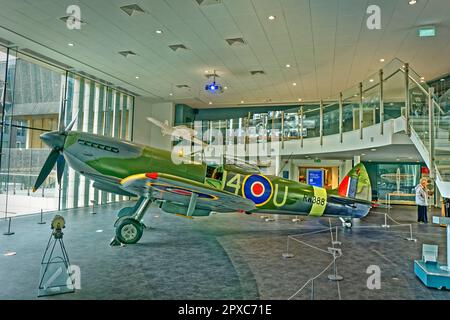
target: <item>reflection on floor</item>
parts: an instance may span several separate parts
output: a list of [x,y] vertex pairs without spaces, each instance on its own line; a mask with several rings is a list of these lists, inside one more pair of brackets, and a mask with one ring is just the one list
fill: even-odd
[[[287,299],[297,291],[307,280],[316,275],[330,263],[331,256],[291,241],[290,250],[295,256],[285,260],[281,254],[286,251],[287,235],[298,235],[328,227],[328,219],[308,219],[294,224],[289,217],[281,216],[274,222],[265,222],[259,215],[225,214],[190,220],[163,213],[153,208],[144,219],[151,229],[146,231],[139,244],[122,247],[109,247],[109,242],[114,232],[115,212],[126,204],[121,203],[97,208],[97,214],[92,215],[89,209],[80,209],[63,212],[67,223],[64,240],[72,264],[80,266],[81,272],[81,289],[75,293],[39,299]],[[353,230],[338,230],[343,256],[337,260],[338,273],[345,278],[339,285],[341,299],[450,299],[450,292],[428,289],[413,274],[413,260],[420,258],[422,243],[439,244],[439,259],[445,262],[445,229],[435,225],[416,225],[415,207],[396,207],[391,212],[392,217],[401,223],[413,223],[413,229],[417,242],[405,241],[409,234],[409,227],[393,227],[384,230],[378,226],[384,223],[384,216],[373,211],[369,217],[356,224]],[[35,299],[37,294],[40,263],[50,232],[49,222],[54,214],[48,214],[43,216],[48,224],[38,225],[39,215],[14,218],[11,226],[16,235],[8,236],[0,235],[0,299]],[[315,299],[338,299],[337,283],[327,280],[328,271],[315,282]],[[378,265],[381,270],[381,290],[371,290],[367,288],[367,269],[369,265]],[[318,234],[299,236],[301,240],[326,250],[331,241],[329,231]],[[295,299],[310,299],[310,290],[304,289]],[[6,230],[8,222],[1,220],[0,231]],[[12,251],[17,255],[7,256],[3,254]],[[332,220],[333,225],[341,225],[338,221]]]

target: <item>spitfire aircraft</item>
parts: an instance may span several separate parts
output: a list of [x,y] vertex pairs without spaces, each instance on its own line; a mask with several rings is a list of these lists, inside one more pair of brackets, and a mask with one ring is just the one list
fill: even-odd
[[347,175],[337,189],[329,190],[289,180],[276,176],[262,174],[257,166],[232,163],[225,163],[221,165],[210,165],[204,162],[176,164],[171,160],[171,152],[118,139],[90,133],[71,131],[74,121],[65,128],[43,134],[39,137],[52,149],[35,183],[34,191],[39,188],[56,164],[57,168],[57,179],[60,184],[65,162],[74,170],[94,181],[94,188],[120,195],[139,198],[134,206],[122,208],[115,223],[116,234],[112,244],[133,244],[138,242],[143,234],[144,226],[142,222],[145,213],[151,203],[156,203],[165,212],[189,217],[200,216],[209,216],[211,212],[220,213],[231,212],[297,215],[307,215],[315,217],[326,216],[340,218],[346,226],[351,227],[353,218],[361,218],[367,215],[371,207],[371,186],[367,172],[363,164],[357,164]]

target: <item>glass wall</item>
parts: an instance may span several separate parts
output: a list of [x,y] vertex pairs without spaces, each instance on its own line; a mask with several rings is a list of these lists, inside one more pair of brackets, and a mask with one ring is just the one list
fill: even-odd
[[75,207],[88,206],[93,201],[100,203],[122,200],[123,197],[114,196],[94,189],[90,181],[66,166],[61,187],[57,185],[55,167],[37,192],[32,192],[35,181],[51,150],[38,138],[42,133],[58,129],[58,123],[61,110],[65,110],[63,118],[66,125],[77,115],[77,121],[72,130],[95,133],[130,140],[131,127],[130,122],[134,101],[133,97],[96,82],[34,59],[13,50],[0,47],[0,66],[1,132],[0,141],[1,151],[0,174],[0,217],[14,216]]

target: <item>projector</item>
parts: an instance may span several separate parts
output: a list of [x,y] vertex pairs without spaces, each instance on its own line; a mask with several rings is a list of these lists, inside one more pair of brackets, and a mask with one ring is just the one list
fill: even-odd
[[221,93],[223,92],[223,88],[220,84],[216,84],[215,80],[213,83],[206,84],[205,87],[205,91],[212,93]]

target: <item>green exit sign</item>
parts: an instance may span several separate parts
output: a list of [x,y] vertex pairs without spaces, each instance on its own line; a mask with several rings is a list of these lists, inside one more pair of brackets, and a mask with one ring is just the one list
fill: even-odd
[[432,37],[436,36],[436,30],[435,26],[428,26],[426,27],[422,27],[418,29],[418,33],[420,37]]
[[321,159],[314,159],[314,162],[317,163],[321,163]]

